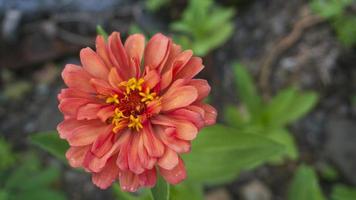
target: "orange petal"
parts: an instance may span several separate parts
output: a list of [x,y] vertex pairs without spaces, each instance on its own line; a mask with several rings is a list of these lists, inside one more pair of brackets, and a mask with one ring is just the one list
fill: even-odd
[[201,104],[200,106],[204,109],[205,113],[204,117],[205,121],[205,124],[208,125],[212,125],[216,123],[217,114],[217,110],[215,108],[208,104]]
[[109,96],[110,95],[114,93],[112,88],[109,83],[108,84],[105,80],[97,79],[92,78],[90,81],[90,83],[95,89],[98,94],[107,95]]
[[81,167],[83,163],[84,158],[89,149],[89,144],[88,146],[78,147],[70,147],[67,151],[66,153],[66,157],[70,165],[71,166],[75,168]]
[[142,129],[143,139],[144,145],[149,155],[153,157],[159,157],[163,155],[164,153],[164,146],[160,140],[156,137],[151,127],[151,125],[147,125]]
[[179,162],[178,163],[173,169],[169,170],[165,169],[160,167],[160,173],[164,178],[166,181],[172,184],[177,184],[184,180],[186,177],[186,172],[184,164],[182,160],[182,159],[179,158]]
[[179,71],[175,77],[175,79],[190,79],[192,78],[200,72],[204,67],[202,64],[202,59],[198,57],[192,57],[186,65]]
[[190,121],[197,127],[200,129],[201,128],[205,125],[204,118],[203,119],[204,113],[203,109],[202,112],[203,110],[203,114],[202,114],[199,112],[191,110],[186,107],[187,108],[178,109],[170,113],[169,116],[173,117],[177,119],[185,120]]
[[96,52],[103,61],[106,66],[108,69],[114,66],[112,64],[109,56],[108,47],[103,36],[99,35],[98,35],[96,39]]
[[162,168],[169,170],[173,169],[178,163],[179,162],[179,158],[177,153],[169,148],[165,148],[165,152],[163,156],[158,160],[158,165]]
[[153,36],[149,41],[145,49],[144,56],[144,64],[145,68],[147,66],[151,69],[161,68],[159,66],[163,66],[165,61],[166,61],[169,54],[170,46],[171,42],[169,38],[159,33]]
[[76,117],[77,116],[77,112],[79,108],[91,102],[89,101],[91,100],[80,98],[65,98],[60,101],[60,103],[58,107],[61,112],[65,115],[72,117]]
[[132,67],[130,65],[129,67],[128,57],[126,53],[125,49],[122,43],[119,32],[113,32],[109,37],[109,41],[110,57],[117,69],[120,76],[121,77],[125,80],[129,79],[135,75]]
[[88,48],[85,48],[80,51],[80,59],[84,69],[90,74],[95,77],[102,79],[107,79],[108,71],[109,73],[108,69],[104,63],[101,59],[92,49]]
[[128,163],[130,171],[134,172],[135,174],[139,174],[143,173],[145,169],[143,167],[141,164],[140,159],[138,153],[138,146],[140,142],[140,139],[142,139],[139,134],[141,133],[136,133],[132,136],[133,138],[130,147],[128,157]]
[[98,118],[99,118],[103,121],[101,122],[106,122],[107,120],[108,119],[114,115],[115,106],[114,105],[110,105],[108,106],[102,107],[97,113]]
[[198,96],[197,101],[201,100],[207,97],[210,92],[211,89],[207,81],[203,79],[191,79],[193,80],[189,81],[188,85],[194,86],[197,90],[198,92]]
[[68,87],[73,88],[90,93],[95,91],[93,87],[89,84],[89,81],[91,77],[82,67],[76,65],[68,64],[67,64],[64,69],[62,73],[62,77],[65,83]]
[[137,191],[137,190],[139,187],[140,186],[139,179],[138,175],[135,174],[130,171],[121,171],[119,177],[120,185],[122,190],[124,191],[133,192]]
[[145,39],[144,35],[140,34],[133,34],[128,37],[125,42],[125,49],[129,58],[133,58],[138,61],[139,65],[141,62],[144,51],[145,45]]
[[112,126],[107,126],[107,129],[100,134],[96,139],[92,145],[91,150],[91,151],[95,156],[100,158],[101,157],[105,154],[112,148],[114,141],[113,142],[114,137],[114,133],[112,131]]
[[160,77],[157,71],[155,70],[150,70],[150,71],[146,73],[147,74],[143,77],[145,81],[145,83],[144,81],[145,86],[151,89],[152,89],[159,83],[160,79]]
[[118,89],[118,87],[123,80],[119,75],[116,68],[111,68],[110,72],[109,73],[108,80],[110,84],[113,88]]
[[119,171],[118,168],[115,163],[115,161],[112,157],[106,164],[102,171],[98,173],[93,173],[92,180],[93,183],[97,186],[102,189],[106,189],[110,186],[111,186],[114,181],[116,180],[119,175]]
[[167,93],[162,96],[162,111],[168,111],[187,106],[194,102],[197,99],[198,95],[196,88],[195,88],[191,86],[180,86],[182,87],[170,88],[167,92]]
[[191,146],[189,141],[181,140],[173,136],[172,137],[172,133],[175,133],[175,128],[164,128],[157,126],[155,127],[155,131],[162,142],[170,148],[175,151],[179,153],[185,153],[190,151]]
[[87,104],[79,108],[77,114],[77,118],[78,120],[82,120],[87,119],[85,120],[95,119],[97,118],[97,114],[100,110],[102,106],[99,104],[95,104],[89,103],[91,104]]
[[73,135],[70,136],[72,137],[67,138],[68,141],[71,146],[84,146],[90,144],[91,144],[95,141],[97,137],[105,131],[107,127],[107,125],[98,120],[96,120],[96,122],[92,124],[82,126],[77,128],[73,131]]
[[156,183],[157,177],[156,173],[156,169],[154,168],[150,170],[147,170],[143,173],[139,175],[139,177],[140,185],[143,186],[150,188],[152,188]]

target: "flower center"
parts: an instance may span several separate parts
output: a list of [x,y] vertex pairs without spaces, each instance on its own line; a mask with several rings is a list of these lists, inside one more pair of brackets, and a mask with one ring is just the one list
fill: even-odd
[[118,133],[122,128],[128,127],[137,131],[143,128],[142,121],[144,117],[144,113],[148,104],[152,101],[158,98],[156,93],[151,91],[150,87],[144,87],[144,79],[141,78],[137,80],[136,78],[132,78],[127,81],[121,82],[118,86],[123,88],[124,93],[120,94],[114,94],[106,98],[106,103],[115,105],[115,109],[114,114],[110,120],[110,123],[114,124],[113,132]]

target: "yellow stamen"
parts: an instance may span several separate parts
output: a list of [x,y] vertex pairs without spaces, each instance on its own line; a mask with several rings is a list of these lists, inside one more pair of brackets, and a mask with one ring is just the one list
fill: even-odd
[[150,88],[147,87],[145,92],[140,92],[139,95],[143,97],[141,100],[141,102],[145,102],[147,104],[153,100],[155,99],[156,95],[156,93],[152,92],[154,93],[150,93]]
[[114,103],[119,104],[119,101],[118,96],[119,95],[116,94],[112,95],[113,96],[107,98],[106,101],[106,103]]
[[136,78],[132,78],[127,81],[121,82],[123,83],[119,84],[126,87],[126,93],[129,94],[131,93],[129,92],[136,90],[136,89],[140,91],[142,90],[142,84],[144,83],[144,79],[142,78],[141,78],[137,80]]
[[116,133],[120,130],[125,126],[125,123],[123,123],[123,119],[128,118],[126,117],[125,117],[122,111],[120,111],[117,107],[114,112],[114,115],[112,119],[112,124],[114,125],[113,132]]
[[130,115],[130,123],[128,125],[129,128],[135,128],[138,132],[142,127],[143,129],[143,125],[141,123],[140,116],[134,117],[136,116]]

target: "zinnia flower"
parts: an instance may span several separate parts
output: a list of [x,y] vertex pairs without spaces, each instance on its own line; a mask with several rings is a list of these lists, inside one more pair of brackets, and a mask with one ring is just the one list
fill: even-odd
[[94,184],[103,189],[108,188],[114,181],[119,180],[120,185],[123,190],[132,192],[141,187],[153,187],[156,182],[158,171],[168,183],[177,184],[186,178],[186,172],[180,154],[189,152],[191,147],[191,141],[195,139],[200,129],[207,125],[211,125],[215,123],[217,111],[211,106],[202,102],[211,90],[206,80],[192,78],[203,69],[202,58],[194,57],[191,50],[184,51],[169,38],[161,34],[154,35],[146,45],[144,35],[136,34],[129,36],[123,45],[118,32],[114,32],[109,36],[107,44],[102,36],[97,36],[96,43],[96,52],[89,48],[85,48],[80,51],[80,58],[82,66],[67,64],[62,73],[63,79],[68,88],[62,90],[58,96],[60,111],[64,114],[64,119],[57,128],[61,138],[67,140],[70,146],[66,156],[71,166],[84,168],[88,172],[92,173],[92,180]]

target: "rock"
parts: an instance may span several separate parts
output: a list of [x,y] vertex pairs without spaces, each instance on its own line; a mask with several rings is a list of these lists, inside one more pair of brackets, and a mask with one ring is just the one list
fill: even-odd
[[355,171],[356,167],[356,136],[355,132],[356,128],[356,124],[355,122],[345,118],[340,118],[330,117],[326,124],[326,137],[325,150],[324,152],[326,157],[332,161],[337,167],[346,179],[352,183],[356,185],[356,175]]
[[224,188],[217,188],[219,189],[215,189],[209,192],[205,195],[205,200],[230,200],[232,199],[231,196],[228,191]]
[[272,199],[272,195],[270,191],[265,184],[258,180],[253,180],[246,185],[241,188],[240,193],[242,199],[245,200],[270,200]]

